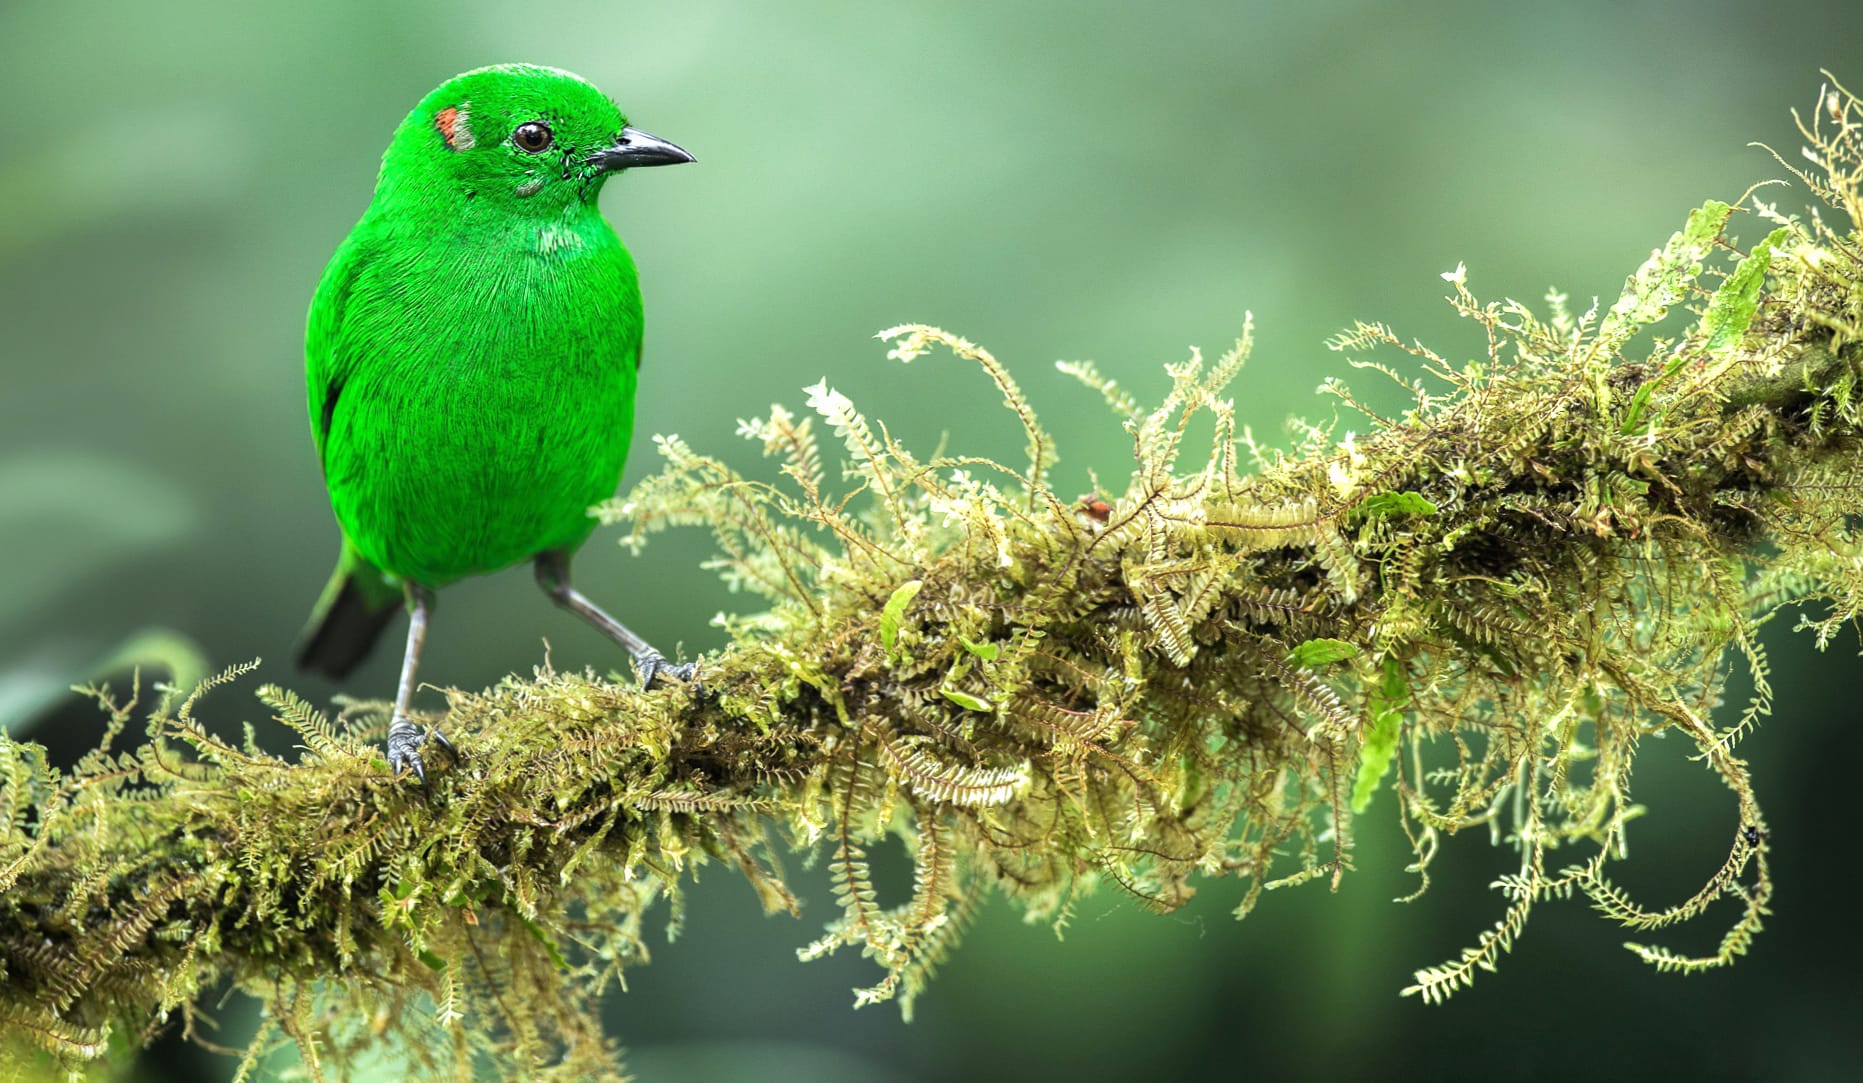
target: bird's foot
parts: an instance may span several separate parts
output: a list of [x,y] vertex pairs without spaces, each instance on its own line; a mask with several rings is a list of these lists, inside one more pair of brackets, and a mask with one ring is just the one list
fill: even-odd
[[650,651],[635,660],[641,674],[641,686],[643,690],[651,689],[657,680],[665,683],[664,677],[689,686],[695,695],[704,696],[703,685],[698,675],[698,666],[695,661],[674,665],[656,651]]
[[454,747],[446,737],[437,730],[424,730],[403,717],[397,717],[391,722],[387,739],[387,753],[391,770],[397,777],[409,771],[425,786],[426,780],[425,769],[419,750],[430,739],[449,753],[455,753]]

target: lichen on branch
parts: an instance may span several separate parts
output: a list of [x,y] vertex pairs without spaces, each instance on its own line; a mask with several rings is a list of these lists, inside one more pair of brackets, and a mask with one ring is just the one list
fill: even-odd
[[[1403,412],[1383,417],[1338,382],[1326,389],[1366,420],[1364,436],[1309,425],[1294,449],[1260,449],[1238,432],[1228,391],[1250,346],[1168,367],[1172,390],[1149,408],[1084,363],[1062,367],[1099,393],[1133,442],[1124,490],[1069,498],[1050,486],[1055,447],[1009,370],[981,347],[927,326],[884,331],[899,362],[947,353],[988,377],[1028,444],[1015,463],[910,451],[824,381],[800,414],[780,407],[739,427],[772,461],[766,476],[750,477],[672,436],[657,441],[666,467],[600,514],[634,545],[671,526],[710,529],[721,573],[762,607],[725,620],[731,645],[703,662],[704,695],[546,669],[478,694],[453,692],[443,724],[462,755],[433,769],[431,790],[389,778],[375,745],[387,722],[380,705],[349,706],[334,718],[275,686],[258,693],[301,750],[292,758],[210,733],[178,692],[146,711],[151,741],[118,749],[140,707],[98,690],[109,720],[101,747],[69,771],[53,768],[35,746],[0,738],[0,1029],[74,1065],[101,1052],[113,1027],[136,1038],[176,1024],[205,1039],[203,1005],[228,981],[268,1006],[240,1073],[288,1038],[315,1076],[340,1075],[360,1052],[391,1038],[416,1071],[598,1080],[621,1072],[594,1009],[626,967],[646,960],[643,916],[703,860],[740,869],[769,910],[796,911],[780,859],[816,850],[833,876],[839,911],[803,957],[853,948],[879,967],[856,1001],[913,1000],[990,893],[1061,927],[1082,894],[1109,883],[1159,911],[1180,906],[1204,880],[1235,876],[1243,915],[1267,889],[1348,873],[1355,814],[1397,814],[1423,880],[1446,835],[1492,825],[1519,853],[1499,922],[1456,959],[1420,970],[1410,991],[1438,1001],[1496,962],[1540,902],[1577,893],[1642,937],[1732,898],[1736,919],[1712,955],[1632,946],[1664,970],[1724,966],[1746,950],[1769,906],[1765,820],[1737,745],[1771,704],[1757,625],[1789,608],[1825,643],[1863,607],[1863,568],[1853,517],[1863,473],[1863,248],[1863,111],[1842,90],[1826,92],[1805,129],[1816,171],[1800,175],[1848,224],[1785,215],[1754,197],[1699,207],[1608,304],[1480,302],[1458,268],[1448,300],[1485,335],[1485,354],[1461,366],[1376,324],[1356,327],[1332,345],[1406,389]],[[1738,827],[1700,893],[1662,909],[1637,903],[1609,879],[1634,811],[1627,782],[1641,741],[1674,730],[1728,788]],[[902,839],[916,869],[909,898],[882,899],[866,854],[886,837]],[[1744,660],[1758,692],[1738,719],[1712,721],[1730,658]]]

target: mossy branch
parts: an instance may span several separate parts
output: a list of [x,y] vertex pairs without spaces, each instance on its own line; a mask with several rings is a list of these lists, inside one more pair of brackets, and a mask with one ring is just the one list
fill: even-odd
[[[1850,224],[1787,217],[1753,198],[1702,206],[1603,309],[1479,302],[1454,272],[1450,302],[1485,333],[1485,355],[1459,366],[1378,326],[1359,326],[1333,345],[1399,381],[1413,401],[1392,418],[1328,388],[1371,422],[1364,437],[1311,426],[1295,450],[1262,452],[1237,432],[1227,388],[1249,347],[1171,367],[1172,391],[1150,410],[1085,365],[1063,366],[1101,393],[1134,440],[1126,489],[1076,501],[1048,487],[1055,446],[1009,372],[982,348],[926,326],[884,332],[900,361],[945,348],[986,372],[1027,437],[1026,463],[913,454],[826,384],[810,389],[811,418],[781,409],[741,427],[775,461],[778,478],[754,480],[670,437],[658,441],[667,467],[601,516],[631,525],[630,542],[678,524],[709,527],[729,581],[768,600],[765,611],[727,621],[732,645],[704,662],[705,695],[545,670],[480,694],[454,693],[443,724],[463,758],[436,766],[430,791],[385,775],[379,706],[350,707],[334,719],[280,688],[258,693],[302,749],[291,759],[208,733],[193,713],[199,696],[250,666],[152,709],[148,743],[116,749],[138,706],[99,692],[110,719],[100,748],[64,772],[32,745],[0,739],[0,1027],[74,1065],[101,1052],[113,1026],[142,1037],[174,1021],[200,1035],[203,998],[229,980],[269,1008],[242,1077],[284,1036],[319,1078],[390,1036],[417,1070],[466,1077],[490,1062],[524,1078],[613,1079],[618,1059],[593,1010],[610,981],[644,958],[643,912],[663,896],[677,907],[685,868],[707,859],[740,868],[769,910],[796,910],[778,859],[793,848],[824,853],[842,910],[804,957],[851,947],[875,959],[882,977],[857,1000],[913,999],[991,888],[1061,926],[1079,894],[1109,880],[1159,911],[1182,905],[1200,877],[1238,876],[1244,915],[1264,890],[1349,871],[1352,822],[1387,780],[1424,877],[1444,835],[1496,823],[1521,857],[1499,923],[1453,962],[1419,971],[1411,991],[1438,1000],[1496,961],[1540,901],[1577,892],[1626,927],[1657,931],[1731,897],[1739,916],[1712,956],[1632,946],[1665,970],[1722,966],[1746,950],[1770,899],[1764,817],[1735,745],[1771,704],[1757,625],[1794,606],[1822,644],[1859,614],[1863,582],[1854,511],[1863,481],[1863,245],[1858,102],[1832,90],[1804,130],[1817,171],[1800,177]],[[1733,794],[1738,820],[1727,860],[1688,901],[1652,911],[1608,880],[1633,814],[1627,779],[1640,741],[1676,729]],[[885,899],[868,872],[866,849],[888,834],[903,839],[917,866],[910,898]],[[1718,729],[1710,720],[1730,654],[1746,661],[1759,692],[1742,717]],[[818,420],[832,429],[846,466],[837,479],[816,437]],[[1381,350],[1414,356],[1419,377],[1367,358]],[[1759,219],[1767,234],[1741,251],[1732,229]]]

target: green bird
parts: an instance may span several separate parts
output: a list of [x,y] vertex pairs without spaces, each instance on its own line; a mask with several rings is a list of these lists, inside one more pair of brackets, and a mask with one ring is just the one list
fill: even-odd
[[432,90],[398,127],[384,156],[371,204],[328,263],[309,309],[306,352],[309,417],[342,544],[338,565],[315,608],[298,656],[301,667],[341,678],[364,658],[399,608],[410,610],[409,634],[386,748],[390,766],[426,779],[420,751],[429,734],[409,720],[419,658],[436,589],[457,580],[532,560],[538,582],[557,604],[581,616],[630,652],[649,685],[662,674],[696,683],[695,665],[676,666],[570,586],[569,559],[595,526],[588,508],[614,494],[629,452],[644,315],[633,258],[596,206],[605,180],[626,169],[694,161],[682,148],[632,127],[616,105],[591,83],[559,69],[506,64],[467,72]]

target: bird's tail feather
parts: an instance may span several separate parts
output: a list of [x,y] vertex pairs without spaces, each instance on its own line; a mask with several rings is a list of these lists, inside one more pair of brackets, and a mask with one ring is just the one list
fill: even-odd
[[346,544],[335,571],[323,591],[300,639],[296,660],[301,669],[340,679],[365,660],[403,603],[401,591],[387,576],[364,560]]

